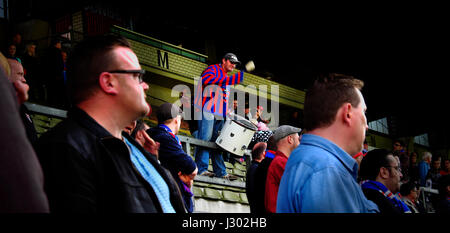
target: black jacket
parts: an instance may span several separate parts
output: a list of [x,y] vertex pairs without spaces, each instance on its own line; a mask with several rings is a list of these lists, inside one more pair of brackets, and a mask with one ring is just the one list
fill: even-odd
[[[43,135],[37,142],[36,150],[44,172],[44,187],[48,196],[51,212],[80,212],[87,213],[91,212],[108,213],[114,212],[133,213],[158,213],[162,212],[159,202],[152,188],[133,166],[128,148],[123,141],[114,137],[82,110],[76,108],[69,111],[68,118]],[[171,174],[160,166],[155,156],[151,155],[125,133],[122,134],[146,156],[148,160],[157,170],[169,186],[171,204],[178,213],[185,212],[179,189]]]
[[44,191],[44,182],[42,170],[32,146],[28,141],[24,127],[20,119],[19,109],[16,92],[0,66],[0,92],[2,96],[0,99],[0,109],[2,112],[0,115],[0,125],[1,129],[0,136],[0,213],[45,213],[49,212],[49,207],[46,195]]
[[159,154],[159,159],[162,165],[170,171],[174,177],[178,177],[178,172],[180,171],[184,174],[190,174],[194,171],[197,166],[193,159],[186,153],[178,143],[176,139],[164,129],[163,129],[158,126],[150,128],[146,131],[152,139],[160,143]]
[[373,201],[378,207],[381,215],[382,214],[393,215],[398,215],[403,213],[396,207],[382,194],[378,191],[373,189],[363,188],[362,190],[368,200]]
[[255,182],[253,187],[254,189],[254,194],[252,198],[253,199],[252,203],[252,213],[257,213],[259,214],[264,213],[268,213],[265,208],[265,190],[267,177],[268,169],[270,165],[273,160],[273,158],[265,157],[261,162],[256,169],[255,174]]

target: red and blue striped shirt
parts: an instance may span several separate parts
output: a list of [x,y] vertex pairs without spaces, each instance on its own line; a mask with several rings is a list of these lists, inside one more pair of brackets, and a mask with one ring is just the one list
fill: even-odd
[[243,82],[244,72],[241,71],[232,75],[233,76],[228,76],[221,66],[221,64],[214,64],[216,65],[211,65],[202,72],[201,77],[201,83],[199,79],[196,89],[197,88],[195,95],[194,104],[195,107],[202,109],[207,112],[214,113],[212,114],[226,117],[226,112],[227,106],[229,93],[229,89],[228,85],[234,85]]

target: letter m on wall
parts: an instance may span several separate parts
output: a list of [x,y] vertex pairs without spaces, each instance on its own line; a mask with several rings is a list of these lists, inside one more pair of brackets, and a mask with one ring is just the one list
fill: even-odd
[[163,52],[165,53],[162,55],[160,50],[157,50],[158,61],[158,65],[161,67],[168,69],[169,69],[169,65],[168,54],[167,52]]

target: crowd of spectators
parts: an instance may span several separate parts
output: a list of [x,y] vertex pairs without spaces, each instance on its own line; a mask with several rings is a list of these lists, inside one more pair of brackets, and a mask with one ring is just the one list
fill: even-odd
[[[36,44],[21,45],[20,35],[16,34],[7,50],[7,56],[0,55],[0,87],[3,94],[1,105],[3,112],[11,112],[11,116],[2,116],[2,127],[16,127],[13,134],[2,134],[1,164],[6,166],[2,171],[0,179],[2,186],[0,197],[3,203],[0,212],[130,212],[191,213],[195,211],[192,191],[193,183],[203,161],[199,158],[193,159],[185,152],[177,135],[181,127],[183,112],[178,106],[167,102],[159,106],[157,113],[158,125],[150,128],[142,119],[152,111],[145,99],[148,86],[143,79],[143,72],[136,55],[125,38],[113,34],[88,38],[77,45],[67,61],[69,68],[66,72],[66,52],[61,51],[61,40],[53,40],[44,60],[36,58]],[[422,187],[438,190],[440,195],[432,200],[435,212],[448,213],[450,189],[449,179],[450,161],[425,151],[419,164],[417,152],[408,153],[404,142],[395,139],[393,150],[377,149],[369,151],[365,139],[367,124],[364,99],[361,92],[363,82],[350,76],[332,74],[327,77],[319,77],[307,94],[305,105],[305,129],[283,124],[272,131],[266,126],[270,121],[262,118],[263,106],[257,106],[252,117],[247,104],[243,116],[259,127],[252,143],[252,160],[246,176],[246,192],[252,213],[318,212],[327,213],[342,212],[403,214],[427,212],[419,194]],[[43,100],[54,106],[69,107],[68,118],[38,138],[31,118],[24,104],[28,99],[29,91],[34,98]],[[237,58],[224,56],[223,62],[234,68]],[[232,175],[223,173],[216,169],[214,176],[231,180]],[[7,147],[11,139],[22,146],[11,148]],[[17,55],[17,48],[23,49],[24,53]],[[200,176],[208,173],[203,166]],[[8,177],[16,177],[13,184]],[[42,70],[47,78],[43,79]]]
[[69,109],[69,103],[66,88],[67,84],[66,69],[66,61],[68,53],[68,49],[62,49],[63,38],[50,38],[48,48],[41,49],[41,54],[38,54],[37,41],[27,41],[25,44],[20,33],[14,33],[8,41],[8,43],[2,50],[5,56],[5,57],[16,60],[23,66],[24,74],[28,84],[30,87],[30,100],[34,102],[41,103],[63,109]]

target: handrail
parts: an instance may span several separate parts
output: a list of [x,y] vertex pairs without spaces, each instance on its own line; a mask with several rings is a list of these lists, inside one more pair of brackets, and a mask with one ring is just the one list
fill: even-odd
[[67,112],[68,111],[55,108],[37,104],[26,102],[25,105],[28,109],[29,111],[43,114],[51,116],[55,116],[61,118],[66,118],[67,116]]
[[[25,104],[29,111],[50,116],[61,118],[67,118],[67,111],[55,108],[37,104],[31,103],[25,103]],[[210,149],[221,149],[213,142],[205,141],[190,137],[179,135],[178,136],[181,142],[185,144],[186,148],[186,153],[191,156],[190,153],[191,149],[191,145],[198,146]],[[195,181],[197,181],[215,184],[233,187],[241,188],[245,188],[245,183],[240,181],[230,181],[226,179],[220,178],[201,176],[196,176]]]

